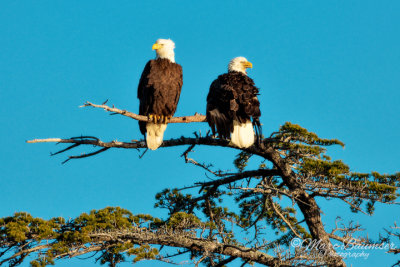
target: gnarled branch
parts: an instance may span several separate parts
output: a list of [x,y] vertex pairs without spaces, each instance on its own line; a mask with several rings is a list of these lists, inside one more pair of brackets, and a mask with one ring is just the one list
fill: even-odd
[[[87,101],[86,103],[79,107],[86,107],[90,106],[96,108],[101,108],[105,110],[105,111],[112,112],[112,116],[114,114],[118,114],[140,121],[150,121],[148,117],[146,116],[140,115],[130,112],[126,110],[121,110],[117,108],[105,105],[105,103],[100,105],[91,103]],[[182,123],[201,122],[206,122],[206,117],[207,116],[196,113],[192,116],[173,117],[167,122],[170,123]]]

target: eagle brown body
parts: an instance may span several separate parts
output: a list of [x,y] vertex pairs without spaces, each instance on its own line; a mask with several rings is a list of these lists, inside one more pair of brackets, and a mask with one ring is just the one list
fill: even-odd
[[[137,96],[140,101],[139,112],[140,115],[149,116],[151,115],[165,118],[172,117],[176,110],[180,95],[183,82],[182,73],[182,67],[168,59],[163,58],[159,58],[154,60],[150,60],[146,65],[141,76],[138,87],[138,94]],[[148,127],[150,123],[148,122],[139,121],[140,130],[143,135],[148,134]],[[158,126],[163,125],[164,129],[162,132],[165,131],[166,125],[166,121],[160,121]],[[161,137],[161,143],[162,141],[162,135]]]
[[212,130],[213,134],[218,133],[220,138],[230,138],[234,130],[235,123],[238,124],[246,124],[252,120],[252,126],[256,128],[256,135],[259,139],[261,132],[261,127],[259,119],[261,115],[259,101],[257,97],[259,91],[250,77],[238,71],[231,71],[227,73],[220,75],[217,79],[212,82],[207,99],[207,120]]

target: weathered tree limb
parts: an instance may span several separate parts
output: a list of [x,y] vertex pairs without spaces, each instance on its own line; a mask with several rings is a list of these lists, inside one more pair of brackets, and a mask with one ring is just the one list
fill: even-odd
[[[181,232],[171,231],[152,231],[145,228],[132,228],[134,229],[124,231],[122,230],[118,231],[96,232],[89,234],[91,246],[86,246],[83,244],[76,244],[76,247],[71,247],[69,251],[54,256],[57,258],[69,257],[70,258],[97,251],[103,251],[120,243],[147,244],[159,245],[180,248],[184,248],[205,253],[213,253],[236,258],[236,257],[255,262],[268,266],[288,266],[289,264],[283,260],[279,259],[257,250],[239,245],[234,245],[223,243],[213,240],[192,236],[185,231]],[[33,248],[22,249],[10,257],[2,261],[1,263],[5,262],[24,254],[28,255],[33,252],[43,251],[44,252],[52,247],[52,242],[47,242],[47,244],[39,245]],[[118,239],[118,243],[114,242]]]
[[272,207],[276,213],[286,224],[291,230],[298,238],[302,238],[293,227],[292,225],[284,216],[278,209],[275,205],[273,200],[271,196],[268,196],[269,199]]
[[0,261],[0,265],[9,261],[17,257],[25,254],[27,255],[33,252],[40,251],[40,250],[48,248],[48,245],[40,245],[35,247],[27,249],[22,249],[18,252],[14,254],[8,258],[4,259],[5,260]]
[[200,187],[211,186],[218,186],[233,183],[239,180],[246,178],[258,176],[271,176],[280,175],[279,171],[275,169],[259,169],[259,170],[240,172],[242,173],[233,174],[229,176],[219,179],[213,181],[198,183],[196,183],[196,186],[202,186]]
[[[92,102],[87,102],[80,106],[81,107],[86,107],[90,106],[96,108],[101,108],[105,110],[106,111],[122,115],[139,121],[150,121],[148,117],[146,116],[140,115],[130,112],[126,110],[121,110],[117,108],[113,107],[110,107],[104,104],[100,105],[91,103]],[[173,117],[167,121],[169,122],[167,123],[181,123],[202,122],[206,122],[206,117],[207,116],[196,113],[192,116]]]
[[[172,139],[168,140],[164,140],[160,147],[172,147],[186,145],[203,145],[224,147],[228,147],[248,152],[265,158],[270,160],[270,152],[275,150],[267,144],[271,143],[275,141],[273,138],[265,138],[262,143],[260,147],[252,146],[246,149],[242,149],[237,147],[232,144],[227,140],[216,138],[210,137],[212,136],[191,138],[182,136],[181,138]],[[80,137],[76,137],[67,139],[57,138],[35,139],[25,141],[28,143],[68,143],[82,145],[91,145],[100,147],[111,148],[117,148],[134,149],[147,148],[145,141],[141,140],[132,142],[123,142],[115,140],[108,142],[104,142],[98,139],[99,138],[94,139],[93,137],[88,138],[85,136]],[[57,152],[52,155],[59,154]]]

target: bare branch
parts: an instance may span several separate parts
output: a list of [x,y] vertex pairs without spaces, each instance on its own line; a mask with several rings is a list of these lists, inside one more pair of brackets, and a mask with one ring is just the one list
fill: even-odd
[[213,171],[209,168],[210,166],[211,165],[207,166],[207,165],[203,163],[199,163],[193,159],[188,157],[188,155],[190,152],[194,152],[193,149],[195,146],[195,144],[191,144],[188,149],[186,149],[184,153],[180,156],[185,158],[185,162],[188,163],[190,163],[194,165],[202,168],[216,176],[220,176],[219,177],[224,176],[219,173],[214,171]]
[[[101,108],[105,110],[106,111],[111,112],[115,114],[119,114],[139,121],[150,121],[148,117],[146,116],[140,115],[130,112],[126,110],[121,110],[117,108],[113,107],[110,107],[104,104],[100,105],[91,103],[92,102],[87,102],[80,106],[81,107],[86,107],[90,106],[96,108]],[[181,123],[202,122],[206,122],[206,116],[197,113],[192,116],[174,117],[169,120],[168,119],[168,123]]]
[[240,172],[242,173],[233,174],[227,177],[213,181],[205,182],[200,182],[196,183],[196,186],[203,186],[201,187],[210,186],[218,186],[232,183],[245,178],[260,176],[264,177],[267,176],[271,176],[280,175],[280,174],[279,170],[273,169],[259,169],[259,170]]
[[[169,230],[163,231],[157,231],[145,230],[142,228],[136,228],[138,229],[101,232],[95,232],[88,235],[94,243],[88,247],[81,245],[71,248],[68,252],[56,255],[53,255],[57,258],[68,257],[74,257],[97,251],[102,251],[110,247],[115,246],[115,239],[122,243],[129,242],[136,244],[148,244],[163,245],[171,247],[185,248],[192,251],[198,251],[205,254],[214,253],[231,257],[238,257],[269,266],[278,266],[282,261],[269,255],[251,248],[244,247],[239,245],[230,245],[225,243],[221,243],[217,241],[211,241],[207,239],[203,239],[192,236],[186,232],[178,232]],[[31,249],[22,250],[5,260],[4,262],[20,255],[37,251],[44,251],[51,248],[51,242]]]
[[[161,147],[169,147],[187,145],[204,145],[213,146],[228,147],[248,152],[253,154],[258,155],[270,160],[271,152],[274,152],[274,150],[271,146],[265,147],[270,143],[274,142],[274,140],[266,139],[263,140],[264,144],[260,147],[254,145],[246,149],[241,149],[233,145],[227,140],[215,138],[208,136],[207,137],[191,138],[184,137],[173,139],[168,140],[164,140]],[[91,145],[100,147],[115,148],[135,149],[142,148],[147,148],[146,143],[144,140],[135,141],[131,142],[121,142],[116,140],[109,142],[104,142],[98,139],[89,138],[82,137],[78,139],[72,138],[67,139],[57,138],[35,139],[25,141],[28,143],[67,143],[85,145]]]
[[274,210],[279,216],[286,224],[291,230],[298,238],[302,239],[302,238],[293,227],[291,224],[278,209],[275,205],[275,204],[271,196],[267,197],[269,198],[271,205]]
[[100,153],[105,151],[109,149],[110,148],[104,147],[106,148],[103,148],[91,153],[79,155],[80,156],[69,156],[69,158],[63,162],[61,163],[64,164],[70,160],[73,159],[78,159],[92,156]]
[[40,245],[42,246],[38,246],[31,248],[22,250],[16,253],[8,258],[5,259],[0,262],[0,266],[1,265],[6,262],[17,257],[22,255],[27,254],[27,255],[31,253],[48,247],[47,245]]

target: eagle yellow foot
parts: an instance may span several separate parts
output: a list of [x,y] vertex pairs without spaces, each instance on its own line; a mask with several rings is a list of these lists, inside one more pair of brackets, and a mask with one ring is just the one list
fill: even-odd
[[148,117],[148,121],[156,124],[158,122],[159,118],[160,117],[155,114],[149,114]]
[[172,115],[167,115],[169,116],[165,116],[165,120],[164,123],[167,123],[170,119],[171,121]]
[[161,118],[160,123],[166,124],[171,117],[172,119],[172,116],[166,116],[162,115]]
[[155,115],[157,114],[150,114],[148,115],[149,121],[150,122],[152,122],[156,124],[165,123],[167,123],[167,120],[173,116]]

